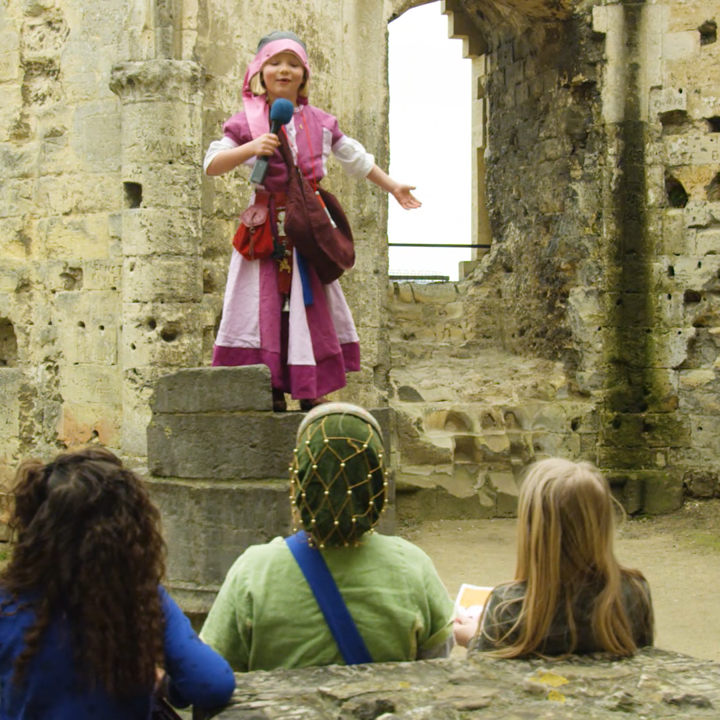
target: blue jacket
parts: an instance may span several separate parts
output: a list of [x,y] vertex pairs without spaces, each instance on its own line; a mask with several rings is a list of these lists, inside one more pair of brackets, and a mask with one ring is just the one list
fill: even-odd
[[[0,591],[0,606],[4,608],[0,615],[0,720],[144,720],[151,714],[151,690],[121,701],[113,699],[102,689],[88,691],[83,689],[76,675],[70,628],[63,619],[53,620],[46,630],[37,653],[31,660],[26,678],[20,687],[13,680],[13,662],[25,646],[23,632],[35,622],[35,611],[29,608],[21,609],[22,602],[13,601],[6,593]],[[170,696],[178,705],[195,704],[208,708],[224,705],[229,701],[235,686],[232,670],[224,659],[198,638],[186,617],[164,588],[159,587],[165,619],[165,667],[170,679]]]

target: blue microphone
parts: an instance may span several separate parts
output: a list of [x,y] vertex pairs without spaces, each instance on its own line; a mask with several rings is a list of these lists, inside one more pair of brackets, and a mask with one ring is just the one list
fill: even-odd
[[[274,134],[278,134],[282,126],[286,124],[292,119],[294,111],[294,106],[292,102],[286,99],[280,98],[274,101],[271,107],[270,112],[271,127],[270,132]],[[250,181],[255,184],[262,184],[266,177],[269,165],[269,156],[262,156],[257,158],[251,174]]]

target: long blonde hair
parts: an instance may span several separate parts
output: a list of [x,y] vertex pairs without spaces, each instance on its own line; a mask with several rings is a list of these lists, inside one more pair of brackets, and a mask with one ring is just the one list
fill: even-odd
[[[516,582],[526,584],[524,597],[502,602],[496,607],[499,612],[515,601],[522,604],[513,626],[500,638],[494,638],[502,646],[493,652],[496,656],[508,658],[540,653],[556,613],[562,609],[567,620],[570,639],[569,654],[576,648],[578,636],[574,614],[579,593],[594,586],[599,589],[593,605],[591,620],[592,634],[599,645],[607,651],[620,656],[632,655],[637,649],[632,627],[623,602],[622,579],[637,584],[641,596],[645,596],[644,579],[641,573],[620,566],[613,552],[614,521],[613,510],[614,503],[608,483],[594,466],[586,462],[577,463],[558,458],[552,458],[533,464],[525,479],[519,497]],[[647,634],[652,635],[652,614],[649,610]]]

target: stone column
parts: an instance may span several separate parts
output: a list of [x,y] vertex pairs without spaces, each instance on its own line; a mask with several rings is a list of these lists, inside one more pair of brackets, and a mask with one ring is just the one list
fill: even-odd
[[124,63],[114,67],[110,87],[122,101],[122,176],[124,195],[122,215],[122,252],[123,256],[121,358],[123,374],[123,424],[122,451],[127,456],[143,457],[146,453],[146,428],[150,419],[149,399],[155,379],[177,368],[200,365],[202,341],[201,303],[203,295],[201,245],[201,200],[202,70],[195,62],[162,59]]
[[[475,244],[491,245],[492,236],[487,205],[485,152],[487,145],[487,100],[485,96],[485,85],[487,77],[487,55],[472,57],[472,145],[473,163],[472,180],[473,190],[472,237]],[[476,264],[488,253],[487,249],[474,248],[472,254],[472,263]],[[471,267],[467,269],[471,272],[475,268]]]

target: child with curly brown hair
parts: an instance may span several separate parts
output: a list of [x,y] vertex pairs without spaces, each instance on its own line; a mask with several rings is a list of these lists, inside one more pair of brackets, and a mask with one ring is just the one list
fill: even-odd
[[197,704],[208,708],[226,704],[234,690],[234,677],[228,664],[197,637],[183,613],[159,583],[164,573],[165,545],[159,530],[159,515],[137,475],[126,468],[111,452],[98,447],[59,455],[52,463],[26,461],[17,472],[11,521],[16,541],[9,564],[0,574],[0,717],[7,719],[38,718],[45,720],[131,720],[150,717],[155,682],[164,669],[169,697],[174,705]]

